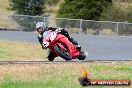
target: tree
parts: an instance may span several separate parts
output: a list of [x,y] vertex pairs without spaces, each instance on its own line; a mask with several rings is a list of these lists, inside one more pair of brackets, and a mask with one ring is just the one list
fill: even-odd
[[[16,11],[16,14],[29,15],[35,16],[36,15],[42,15],[44,13],[43,8],[44,8],[45,0],[10,0],[10,3],[11,9]],[[34,31],[36,22],[45,20],[42,18],[44,17],[34,17],[36,18],[29,16],[18,16],[12,15],[11,17],[13,21],[15,21],[19,26],[17,27],[24,31]]]
[[10,0],[10,3],[11,9],[16,11],[16,14],[30,15],[40,15],[44,13],[43,9],[44,9],[45,0]]
[[99,18],[104,10],[106,9],[106,7],[110,5],[111,2],[112,4],[112,0],[65,0],[65,3],[61,5],[59,12],[58,10],[58,15],[57,15],[58,17],[73,18],[81,19],[90,20],[99,20]]

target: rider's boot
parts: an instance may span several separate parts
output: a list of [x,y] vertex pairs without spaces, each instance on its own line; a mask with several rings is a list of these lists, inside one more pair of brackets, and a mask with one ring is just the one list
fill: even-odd
[[81,47],[76,40],[75,40],[71,37],[68,38],[71,43],[72,41],[72,43],[76,48],[78,51],[81,51]]

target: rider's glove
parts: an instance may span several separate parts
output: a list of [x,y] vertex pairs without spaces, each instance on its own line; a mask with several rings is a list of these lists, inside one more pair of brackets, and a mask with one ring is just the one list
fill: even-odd
[[49,42],[45,41],[44,40],[42,46],[43,44],[43,48],[47,49],[48,45],[49,47]]
[[42,38],[43,36],[44,35],[38,34],[38,38]]

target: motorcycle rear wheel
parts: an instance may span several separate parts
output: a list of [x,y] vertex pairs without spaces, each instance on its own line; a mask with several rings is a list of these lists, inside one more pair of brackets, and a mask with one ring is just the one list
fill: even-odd
[[80,55],[78,57],[79,60],[84,60],[86,57],[86,55],[84,51],[80,51]]

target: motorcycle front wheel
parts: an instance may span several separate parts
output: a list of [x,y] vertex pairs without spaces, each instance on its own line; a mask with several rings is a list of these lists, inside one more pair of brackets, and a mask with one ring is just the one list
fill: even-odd
[[67,51],[62,50],[59,46],[55,45],[57,46],[54,46],[54,50],[58,53],[59,56],[67,61],[70,61],[71,59],[70,55],[67,49],[65,50]]

